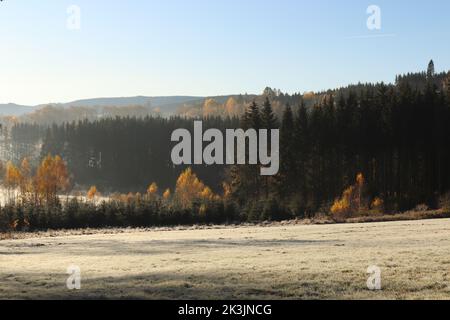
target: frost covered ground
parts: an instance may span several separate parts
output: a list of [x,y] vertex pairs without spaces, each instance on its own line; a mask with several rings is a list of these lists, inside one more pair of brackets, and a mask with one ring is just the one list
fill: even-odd
[[[130,230],[84,235],[66,233],[59,236],[40,236],[23,239],[0,241],[0,299],[22,298],[29,299],[129,298],[136,299],[327,299],[423,299],[427,298],[450,299],[450,219],[365,224],[260,226],[201,229],[139,231]],[[367,290],[367,268],[373,264],[382,269],[382,290],[375,292]],[[69,291],[66,286],[67,268],[73,264],[81,268],[81,290]]]

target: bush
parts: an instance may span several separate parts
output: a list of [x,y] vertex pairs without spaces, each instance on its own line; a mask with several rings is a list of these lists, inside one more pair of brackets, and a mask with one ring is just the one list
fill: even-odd
[[342,221],[352,217],[360,216],[364,214],[375,213],[383,213],[384,209],[384,201],[380,198],[376,198],[371,202],[369,202],[369,197],[365,195],[366,193],[365,181],[364,177],[361,173],[357,175],[355,184],[347,188],[340,199],[336,199],[330,210],[333,218],[338,221]]
[[429,207],[425,204],[420,204],[416,206],[414,210],[414,211],[423,212],[428,211],[429,209]]
[[246,213],[247,219],[245,219],[249,222],[257,222],[261,220],[263,209],[263,205],[261,201],[253,201],[255,202],[251,202],[245,211]]
[[239,210],[237,205],[234,201],[230,201],[226,200],[225,202],[224,200],[224,222],[227,223],[233,223],[241,221],[241,219],[239,215]]
[[285,208],[281,205],[277,199],[273,198],[267,202],[267,208],[271,213],[271,220],[276,221],[281,221],[289,219],[293,218],[292,217],[292,215],[287,208]]
[[447,194],[442,195],[439,199],[439,208],[440,208],[446,211],[450,211],[450,192],[445,193]]
[[244,207],[239,207],[237,203],[229,198],[221,199],[216,197],[208,199],[197,199],[188,207],[184,207],[174,201],[156,197],[144,197],[129,194],[119,196],[100,202],[68,197],[61,201],[57,200],[50,203],[36,203],[32,200],[13,202],[0,208],[0,232],[8,232],[13,230],[20,231],[33,231],[53,229],[107,228],[112,227],[151,227],[202,224],[215,224],[268,221],[278,221],[290,219],[294,217],[304,217],[304,208],[299,209],[293,206],[283,207],[275,197],[265,201],[251,201]]
[[301,219],[304,219],[308,217],[308,212],[307,205],[305,205],[304,201],[301,200],[297,198],[296,198],[291,202],[290,207],[294,217]]

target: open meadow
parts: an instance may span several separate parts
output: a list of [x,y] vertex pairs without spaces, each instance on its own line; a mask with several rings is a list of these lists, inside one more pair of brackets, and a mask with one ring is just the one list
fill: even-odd
[[[191,230],[153,231],[125,230],[112,234],[73,235],[0,241],[0,299],[42,299],[50,298],[63,299],[95,298],[106,299],[124,298],[137,299],[355,299],[450,299],[450,219],[358,224],[215,228]],[[382,271],[382,291],[367,290],[368,266],[377,265]],[[73,264],[81,269],[81,290],[67,290],[67,268]]]

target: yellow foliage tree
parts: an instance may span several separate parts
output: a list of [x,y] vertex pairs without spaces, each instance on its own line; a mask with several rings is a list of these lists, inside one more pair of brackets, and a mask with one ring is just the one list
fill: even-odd
[[20,169],[20,173],[21,177],[19,185],[21,194],[23,199],[26,200],[30,192],[32,192],[31,166],[27,158],[24,158],[21,163]]
[[87,193],[87,198],[90,200],[95,200],[95,198],[98,194],[98,191],[96,186],[91,186],[91,187]]
[[232,188],[230,184],[225,182],[225,183],[222,184],[223,190],[223,198],[225,199],[229,199],[231,197],[232,193]]
[[8,191],[8,196],[10,200],[15,200],[15,196],[11,196],[15,194],[16,190],[20,185],[22,178],[20,171],[11,161],[9,161],[6,166],[5,179],[5,185]]
[[206,99],[203,106],[203,115],[204,117],[217,116],[221,107],[221,106],[215,99],[209,98],[211,99]]
[[214,196],[213,192],[209,187],[205,186],[203,182],[199,180],[195,173],[194,173],[190,167],[180,174],[176,184],[175,195],[177,201],[184,207],[190,207],[194,199],[212,200]]
[[215,197],[214,193],[212,191],[209,187],[205,187],[202,192],[201,191],[200,197],[205,200],[213,200]]
[[378,197],[373,200],[371,205],[371,209],[377,213],[383,213],[384,209],[384,201],[380,198]]
[[58,192],[66,191],[69,185],[69,175],[66,163],[63,160],[60,156],[53,156],[49,155],[43,159],[40,165],[37,170],[37,173],[34,180],[35,191],[39,196],[40,199],[45,199],[48,203],[56,200]]
[[165,200],[169,200],[171,196],[171,193],[170,189],[165,189],[167,190],[163,193],[163,197]]
[[150,200],[152,200],[156,198],[158,191],[158,187],[156,183],[154,182],[148,187],[147,191],[147,195]]
[[230,97],[225,104],[225,108],[224,106],[226,116],[233,117],[237,117],[241,116],[244,112],[244,107],[236,101],[236,99],[232,97]]
[[352,199],[354,193],[355,187],[351,186],[343,192],[342,198],[335,201],[331,209],[332,214],[337,218],[344,218],[348,217],[351,213],[351,209]]
[[21,175],[19,170],[12,162],[8,162],[6,167],[5,182],[6,186],[10,188],[14,188],[18,187],[21,179]]
[[334,217],[338,219],[344,219],[349,217],[361,211],[365,207],[363,203],[363,192],[365,184],[365,179],[363,174],[359,173],[356,178],[356,184],[346,189],[343,193],[342,197],[336,200],[330,210]]

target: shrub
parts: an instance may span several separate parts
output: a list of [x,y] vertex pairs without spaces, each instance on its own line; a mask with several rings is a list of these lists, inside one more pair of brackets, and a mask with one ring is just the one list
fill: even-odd
[[370,208],[371,206],[371,209],[372,213],[381,214],[384,212],[384,202],[381,198],[377,197],[372,201]]
[[447,194],[442,195],[439,199],[439,208],[440,208],[446,211],[450,211],[450,192],[445,193]]
[[263,210],[263,204],[259,201],[255,201],[250,204],[246,211],[247,213],[247,221],[252,222],[256,222],[261,220],[261,218]]
[[331,212],[334,218],[340,220],[350,217],[352,213],[352,203],[354,195],[354,187],[352,186],[345,190],[341,199],[337,199],[334,203],[331,208]]
[[414,211],[423,212],[428,211],[429,209],[429,207],[425,204],[420,204],[416,206],[414,210]]
[[347,188],[340,199],[336,199],[330,210],[333,218],[337,220],[344,220],[351,217],[362,214],[364,210],[368,212],[369,207],[376,211],[382,212],[382,209],[384,205],[382,198],[377,198],[369,205],[368,197],[364,195],[366,187],[365,186],[365,179],[362,173],[357,175],[355,184]]

